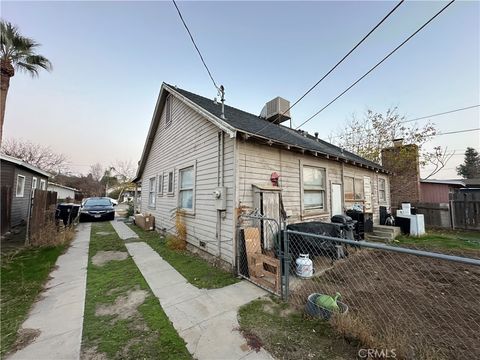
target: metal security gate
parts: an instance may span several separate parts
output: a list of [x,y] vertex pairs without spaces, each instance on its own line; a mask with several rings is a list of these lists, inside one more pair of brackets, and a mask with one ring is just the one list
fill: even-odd
[[287,280],[284,270],[285,266],[284,261],[284,241],[280,225],[275,219],[266,218],[257,213],[253,213],[249,215],[243,215],[239,217],[237,239],[237,271],[240,276],[274,294],[284,297],[285,284]]

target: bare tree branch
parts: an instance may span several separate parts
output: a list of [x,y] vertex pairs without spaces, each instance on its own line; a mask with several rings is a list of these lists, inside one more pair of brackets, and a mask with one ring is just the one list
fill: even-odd
[[10,156],[21,159],[27,163],[53,174],[58,174],[68,172],[68,158],[63,154],[54,152],[50,147],[20,139],[8,139],[2,143],[1,153]]

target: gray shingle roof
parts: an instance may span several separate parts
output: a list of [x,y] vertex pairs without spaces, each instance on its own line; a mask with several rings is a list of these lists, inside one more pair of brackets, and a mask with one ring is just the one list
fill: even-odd
[[221,119],[221,103],[215,104],[213,100],[167,84],[165,84],[173,89],[216,117],[242,132],[249,134],[256,134],[264,138],[309,150],[352,161],[367,166],[373,167],[377,169],[383,169],[380,165],[338,147],[325,141],[289,128],[284,126],[271,123],[263,119],[256,115],[225,105],[225,115],[226,119]]

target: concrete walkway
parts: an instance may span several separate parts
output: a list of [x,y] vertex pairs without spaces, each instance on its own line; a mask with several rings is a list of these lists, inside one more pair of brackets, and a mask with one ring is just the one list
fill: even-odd
[[32,359],[38,360],[65,359],[79,359],[82,334],[88,260],[88,252],[90,236],[91,224],[83,223],[78,225],[75,237],[67,252],[59,257],[56,263],[57,268],[50,273],[51,278],[46,285],[45,291],[41,293],[41,300],[35,303],[27,319],[22,325],[21,329],[36,329],[40,331],[40,335],[29,345],[8,357],[8,359],[19,359],[23,360]]
[[[188,349],[195,359],[204,360],[274,359],[271,355],[262,348],[258,353],[249,348],[245,340],[238,330],[237,312],[240,306],[266,294],[265,291],[245,281],[222,288],[209,290],[199,289],[192,285],[166,261],[146,243],[142,242],[126,243],[127,249],[167,315],[182,338],[186,341]],[[118,223],[116,229],[122,225],[126,227],[124,223]],[[122,238],[121,231],[118,235]]]
[[119,221],[113,220],[111,223],[118,235],[122,240],[134,239],[138,239],[139,238],[137,234],[126,225],[123,221]]

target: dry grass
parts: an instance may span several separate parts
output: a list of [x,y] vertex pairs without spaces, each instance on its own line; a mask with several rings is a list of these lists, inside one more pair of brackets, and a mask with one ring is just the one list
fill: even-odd
[[432,345],[424,342],[416,343],[411,343],[409,338],[402,329],[397,328],[393,322],[391,326],[385,328],[383,332],[377,333],[371,329],[371,326],[361,318],[350,313],[344,315],[336,314],[331,318],[331,324],[334,330],[348,341],[354,342],[358,341],[363,348],[374,349],[394,350],[397,359],[407,359],[440,360],[444,359],[441,355],[439,351],[432,347]]
[[36,246],[54,246],[59,245],[66,244],[70,243],[73,239],[75,232],[74,227],[57,227],[54,222],[48,221],[38,232],[37,234],[31,236],[30,244]]
[[176,236],[168,235],[166,239],[166,244],[169,249],[174,250],[186,250],[187,246],[187,240],[186,242],[187,234],[187,230],[184,217],[185,215],[184,211],[178,208],[175,213],[175,220]]

